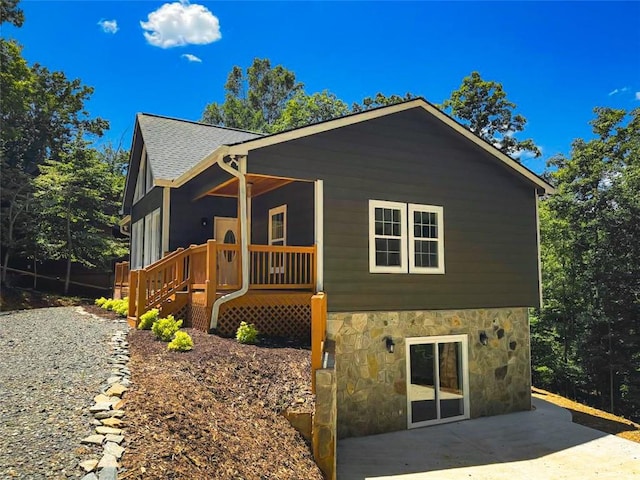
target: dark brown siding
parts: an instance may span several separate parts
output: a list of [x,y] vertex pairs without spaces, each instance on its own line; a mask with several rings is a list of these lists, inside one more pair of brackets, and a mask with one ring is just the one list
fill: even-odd
[[[250,152],[248,166],[249,172],[324,181],[324,283],[331,311],[416,310],[522,306],[536,306],[538,302],[538,279],[534,188],[483,150],[421,109],[408,111]],[[444,206],[445,238],[445,275],[396,274],[370,274],[368,259],[368,199]]]
[[252,244],[268,245],[268,213],[270,209],[287,204],[287,245],[298,246],[310,246],[314,244],[314,184],[305,182],[295,182],[255,198],[252,203]]
[[[210,168],[178,189],[172,189],[171,194],[170,231],[169,235],[170,241],[170,250],[174,250],[180,247],[186,247],[192,244],[201,244],[214,237],[214,224],[213,220],[214,216],[229,217],[235,217],[237,209],[237,200],[233,198],[209,196],[194,199],[214,186],[227,180],[231,177],[216,166]],[[208,224],[202,225],[202,219],[206,219]]]

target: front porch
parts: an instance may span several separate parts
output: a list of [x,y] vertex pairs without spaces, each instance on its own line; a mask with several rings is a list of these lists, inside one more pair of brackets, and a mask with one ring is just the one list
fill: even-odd
[[254,323],[262,334],[274,336],[285,336],[309,339],[310,334],[311,298],[315,291],[317,277],[316,246],[303,247],[297,246],[249,245],[249,280],[248,291],[242,296],[221,304],[217,322],[212,325],[211,316],[215,301],[242,287],[241,252],[240,245],[220,243],[213,239],[204,244],[179,249],[143,269],[131,270],[127,276],[128,262],[117,263],[114,297],[129,296],[129,309],[128,318],[130,325],[136,326],[142,314],[154,308],[159,309],[161,316],[173,315],[184,319],[186,325],[205,331],[214,330],[224,336],[233,336],[241,321]]

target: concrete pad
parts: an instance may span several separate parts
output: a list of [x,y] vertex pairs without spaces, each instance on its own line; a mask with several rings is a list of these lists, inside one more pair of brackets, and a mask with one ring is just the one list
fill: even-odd
[[571,422],[571,412],[534,397],[535,410],[372,436],[339,440],[337,452],[337,480],[394,479],[398,480],[449,479],[503,480],[526,479],[582,480],[594,478],[614,480],[640,478],[640,444],[594,430]]

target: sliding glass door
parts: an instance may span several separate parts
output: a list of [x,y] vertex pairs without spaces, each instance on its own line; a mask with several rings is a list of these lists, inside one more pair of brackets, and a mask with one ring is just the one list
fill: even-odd
[[450,336],[440,336],[407,338],[407,384],[408,428],[424,426],[469,418],[469,404],[467,354],[467,335],[452,335]]

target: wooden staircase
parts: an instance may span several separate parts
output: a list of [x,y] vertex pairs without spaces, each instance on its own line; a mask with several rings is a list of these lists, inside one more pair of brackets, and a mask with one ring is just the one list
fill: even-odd
[[129,281],[129,300],[128,323],[132,326],[136,326],[141,315],[152,309],[157,308],[163,317],[172,314],[176,314],[189,305],[192,296],[196,293],[204,294],[209,313],[215,299],[216,287],[215,283],[216,273],[216,240],[210,240],[204,245],[192,245],[186,249],[180,248],[154,263],[143,269],[131,271]]

